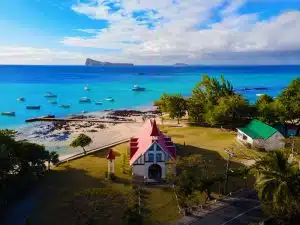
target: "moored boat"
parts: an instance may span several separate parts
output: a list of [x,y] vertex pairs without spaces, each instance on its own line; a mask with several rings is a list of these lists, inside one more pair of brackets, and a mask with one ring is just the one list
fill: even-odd
[[41,106],[35,105],[37,106],[26,106],[26,109],[31,110],[40,110]]
[[25,98],[23,97],[19,98],[17,98],[17,101],[25,101]]
[[95,102],[96,105],[102,105],[104,103],[100,102]]
[[49,104],[57,104],[57,101],[48,101]]
[[55,115],[51,114],[45,116],[41,116],[41,118],[47,118],[45,119],[50,118],[55,118]]
[[132,89],[132,91],[137,91],[142,92],[140,91],[145,91],[145,88],[143,87],[137,86],[139,85],[134,85]]
[[8,116],[15,116],[16,115],[15,112],[1,112],[1,115]]
[[89,91],[90,89],[87,84],[86,86],[85,84],[84,89],[85,91]]
[[104,99],[107,101],[113,101],[115,100],[111,97],[108,97]]
[[263,95],[265,94],[256,94],[257,97],[258,95],[258,97]]
[[79,102],[82,103],[91,103],[91,100],[90,99],[86,97],[81,97],[83,98],[80,98]]
[[60,107],[63,108],[70,108],[70,105],[66,104],[61,104]]
[[57,95],[52,93],[53,92],[47,92],[45,96],[43,97],[50,98],[57,98]]

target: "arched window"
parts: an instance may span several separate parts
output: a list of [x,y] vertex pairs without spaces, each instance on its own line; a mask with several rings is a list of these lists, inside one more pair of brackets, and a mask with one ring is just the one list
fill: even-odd
[[163,160],[162,157],[162,153],[156,153],[156,161],[158,161],[158,162]]
[[154,160],[154,154],[152,153],[148,153],[148,161],[153,162]]

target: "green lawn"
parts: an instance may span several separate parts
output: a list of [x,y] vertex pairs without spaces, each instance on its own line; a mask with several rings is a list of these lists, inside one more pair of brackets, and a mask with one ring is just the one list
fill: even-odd
[[[106,158],[107,150],[90,155],[61,165],[52,170],[45,178],[41,186],[41,195],[31,218],[40,224],[46,225],[61,224],[59,225],[80,224],[81,218],[78,217],[78,212],[83,218],[86,214],[80,209],[84,208],[89,212],[97,208],[96,213],[97,220],[94,224],[122,224],[121,222],[125,207],[127,194],[131,191],[132,187],[130,174],[123,174],[122,163],[128,148],[128,144],[123,144],[113,148],[117,153],[115,165],[115,171],[117,178],[117,182],[110,182],[105,180],[105,171],[107,171],[107,162]],[[186,128],[169,127],[161,126],[162,130],[172,137],[178,148],[178,155],[182,157],[192,154],[199,154],[204,158],[210,161],[213,166],[211,170],[216,173],[224,173],[226,164],[224,149],[235,144],[235,135],[213,128],[186,127]],[[154,186],[146,187],[146,196],[143,203],[147,209],[147,223],[152,224],[168,224],[180,218],[177,207],[176,201],[172,191]],[[84,190],[92,192],[95,190],[108,190],[118,194],[113,198],[105,198],[93,206],[88,197],[84,197],[77,195]],[[239,162],[245,158],[251,158],[256,157],[256,153],[252,150],[237,148],[233,149],[238,153],[231,166],[232,168],[242,166]],[[228,185],[233,189],[240,187],[244,185],[233,180]]]

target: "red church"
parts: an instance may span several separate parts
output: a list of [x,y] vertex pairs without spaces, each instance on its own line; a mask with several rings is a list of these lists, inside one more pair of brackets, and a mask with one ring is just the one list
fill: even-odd
[[142,127],[138,136],[131,138],[130,145],[130,164],[133,169],[133,176],[143,177],[147,181],[153,181],[162,179],[166,178],[167,170],[171,168],[166,165],[176,158],[176,148],[170,137],[163,134],[159,129],[157,125],[155,120],[148,120]]

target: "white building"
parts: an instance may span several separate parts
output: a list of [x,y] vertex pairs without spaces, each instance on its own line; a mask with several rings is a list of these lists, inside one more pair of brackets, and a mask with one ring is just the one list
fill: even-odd
[[131,138],[130,145],[130,164],[133,169],[133,176],[143,177],[145,181],[153,181],[163,179],[165,178],[169,168],[174,169],[168,165],[171,161],[176,158],[176,149],[170,137],[165,136],[158,128],[155,120],[150,120],[145,122],[145,123],[141,130],[140,134],[136,137]]
[[285,144],[281,140],[285,138],[284,137],[279,131],[272,127],[258,120],[252,120],[246,127],[240,128],[237,129],[238,132],[237,137],[238,141],[239,141],[245,144],[250,144],[251,146],[252,147],[257,148],[264,149],[267,151],[275,150],[277,149],[284,148]]

